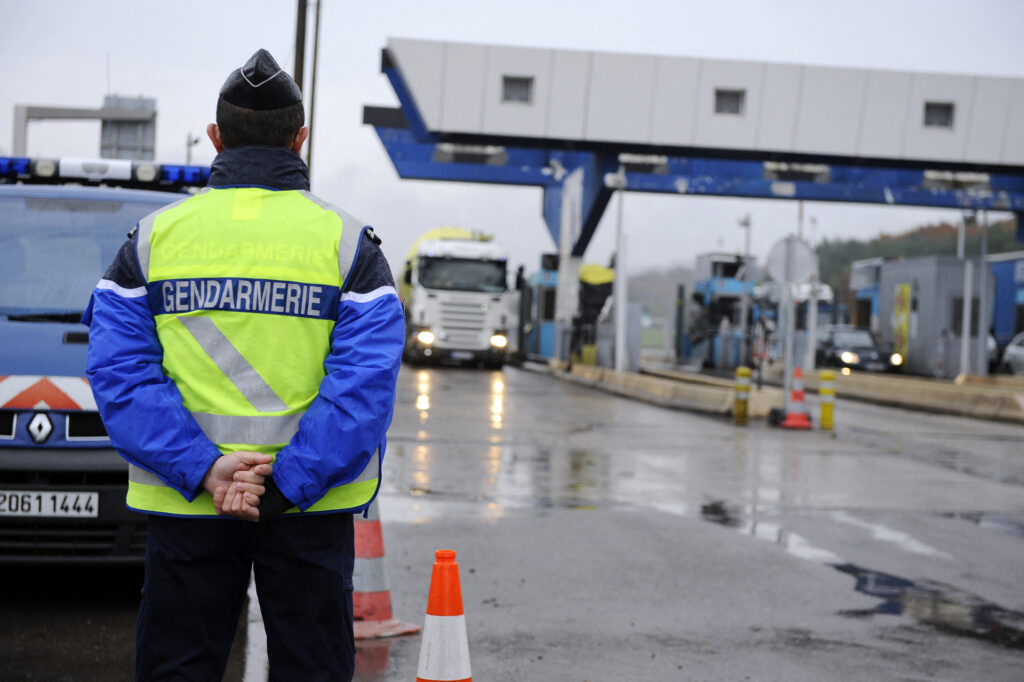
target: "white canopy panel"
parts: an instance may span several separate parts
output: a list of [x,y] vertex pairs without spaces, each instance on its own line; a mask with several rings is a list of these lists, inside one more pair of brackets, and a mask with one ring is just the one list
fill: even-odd
[[940,74],[500,46],[392,38],[388,42],[387,51],[409,89],[428,130],[440,133],[639,145],[755,153],[779,153],[867,159],[959,163],[1001,166],[1024,165],[1024,79]]

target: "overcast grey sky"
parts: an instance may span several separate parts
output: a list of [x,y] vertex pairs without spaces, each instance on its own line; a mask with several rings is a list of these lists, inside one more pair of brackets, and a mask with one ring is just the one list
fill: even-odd
[[[379,69],[379,54],[388,37],[398,37],[823,65],[1024,77],[1024,0],[639,0],[623,1],[549,0],[479,1],[323,0],[312,190],[376,226],[394,268],[419,233],[442,224],[492,232],[509,248],[511,264],[536,270],[539,254],[555,248],[541,218],[541,189],[399,180],[372,128],[360,124],[363,104],[396,105],[396,97]],[[125,96],[141,95],[157,99],[157,160],[184,162],[186,134],[201,134],[214,116],[216,94],[225,77],[260,47],[268,48],[289,72],[294,64],[295,1],[288,0],[179,0],[171,3],[136,0],[0,0],[0,152],[10,152],[12,109],[16,103],[96,107],[108,91]],[[735,223],[744,212],[753,215],[752,252],[763,260],[774,241],[795,230],[797,207],[794,202],[628,194],[624,205],[630,272],[690,263],[696,254],[711,250],[739,251],[744,234]],[[813,239],[872,236],[957,217],[956,212],[808,202],[804,235]],[[39,122],[29,125],[28,154],[38,156],[98,156],[99,123]],[[615,211],[610,207],[584,260],[605,263],[613,248]],[[206,139],[193,150],[193,162],[208,164],[215,154]],[[312,38],[308,40],[307,75],[312,67]]]

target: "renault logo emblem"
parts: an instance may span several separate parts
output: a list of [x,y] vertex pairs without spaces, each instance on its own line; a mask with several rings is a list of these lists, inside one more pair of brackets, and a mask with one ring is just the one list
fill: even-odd
[[49,437],[53,430],[53,426],[47,414],[41,412],[37,412],[27,425],[27,429],[33,441],[38,444],[44,443]]

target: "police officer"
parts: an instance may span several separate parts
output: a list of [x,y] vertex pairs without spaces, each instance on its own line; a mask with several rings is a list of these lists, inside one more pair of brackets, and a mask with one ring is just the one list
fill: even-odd
[[299,87],[266,50],[260,50],[225,80],[208,134],[217,152],[208,187],[141,220],[96,288],[84,319],[90,328],[88,376],[111,441],[130,466],[127,506],[148,515],[146,574],[137,630],[136,679],[222,680],[250,577],[254,579],[267,632],[270,680],[349,680],[355,667],[352,626],[353,514],[365,510],[377,493],[404,337],[403,313],[388,266],[369,227],[309,192],[308,172],[298,153],[307,135]]

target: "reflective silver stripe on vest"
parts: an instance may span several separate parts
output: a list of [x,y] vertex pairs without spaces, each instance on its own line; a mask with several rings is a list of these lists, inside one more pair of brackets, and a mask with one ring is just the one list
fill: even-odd
[[343,288],[352,267],[365,223],[344,211],[308,191],[302,190],[301,193],[305,198],[314,203],[322,209],[336,213],[342,220],[342,231],[338,256],[340,279]]
[[288,406],[276,393],[216,325],[212,318],[198,316],[178,316],[177,318],[187,329],[215,364],[258,412],[277,412],[287,410]]
[[210,440],[219,444],[278,445],[288,443],[298,430],[299,422],[304,413],[279,416],[237,416],[219,415],[197,412],[191,412],[200,427]]
[[210,188],[203,188],[195,194],[173,203],[149,214],[139,221],[136,248],[139,267],[143,280],[148,283],[149,279],[150,256],[151,248],[150,239],[156,217],[166,211],[173,209],[197,195],[207,193]]
[[155,474],[133,464],[129,464],[129,481],[131,482],[154,486],[167,487],[165,483]]
[[357,478],[352,481],[354,483],[378,479],[380,474],[381,464],[380,450],[378,449],[367,463],[363,470]]

